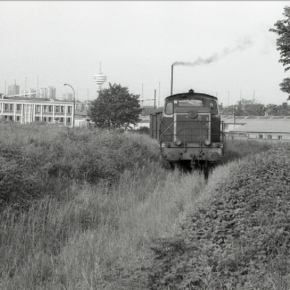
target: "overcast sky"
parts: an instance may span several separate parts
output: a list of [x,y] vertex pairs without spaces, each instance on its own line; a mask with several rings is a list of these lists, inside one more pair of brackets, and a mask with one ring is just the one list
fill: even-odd
[[22,91],[25,87],[25,79],[27,88],[37,88],[37,75],[40,87],[55,86],[57,98],[61,98],[64,93],[73,91],[62,84],[67,83],[73,86],[80,100],[93,99],[97,98],[97,86],[93,81],[93,75],[99,73],[101,63],[103,74],[107,76],[107,81],[102,87],[107,89],[109,82],[128,87],[130,92],[146,99],[153,99],[155,90],[162,106],[164,98],[170,94],[171,66],[174,62],[173,93],[187,92],[191,88],[197,92],[208,93],[218,97],[221,104],[235,104],[240,98],[257,100],[264,104],[272,103],[279,104],[286,101],[288,95],[280,91],[279,86],[283,79],[289,76],[289,72],[285,74],[283,65],[279,63],[280,53],[276,49],[277,34],[269,31],[277,21],[285,18],[283,14],[287,1],[183,1],[18,1],[0,1],[0,92],[8,91],[8,86],[16,82]]

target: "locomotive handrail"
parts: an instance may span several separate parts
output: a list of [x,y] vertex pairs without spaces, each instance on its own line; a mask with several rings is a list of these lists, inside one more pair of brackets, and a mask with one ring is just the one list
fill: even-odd
[[[170,126],[167,127],[165,131],[161,134],[160,135],[159,137],[161,140],[161,137],[163,134],[164,133],[168,130],[169,130],[170,127],[174,125],[174,121]],[[160,130],[161,124],[165,125],[164,124],[162,120],[159,125],[159,126],[158,130],[160,134],[161,129]],[[166,136],[165,134],[164,136]],[[174,132],[173,133],[174,135]]]

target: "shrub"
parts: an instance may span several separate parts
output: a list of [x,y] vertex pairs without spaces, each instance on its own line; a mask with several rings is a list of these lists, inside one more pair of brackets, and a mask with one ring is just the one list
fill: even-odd
[[[10,124],[0,124],[0,155],[1,159],[0,170],[0,204],[13,204],[17,202],[47,195],[53,195],[60,198],[72,182],[97,184],[104,181],[110,184],[117,182],[122,172],[127,169],[131,170],[145,166],[158,159],[158,147],[146,136],[125,134],[116,131],[92,130],[77,128],[73,131],[69,128],[52,126],[44,126],[40,124],[21,125],[12,123]],[[16,199],[10,198],[15,195]]]
[[[279,273],[280,281],[287,284],[285,289],[290,287],[289,270],[290,246],[290,193],[289,189],[290,181],[290,170],[289,165],[290,151],[283,149],[273,149],[268,153],[249,156],[235,166],[230,175],[218,184],[214,190],[194,204],[188,212],[181,226],[181,235],[171,239],[157,240],[152,246],[155,257],[149,277],[152,289],[252,289],[247,286],[251,285],[260,289],[272,289],[273,273]],[[273,271],[273,265],[280,265]],[[281,265],[282,257],[285,262]]]

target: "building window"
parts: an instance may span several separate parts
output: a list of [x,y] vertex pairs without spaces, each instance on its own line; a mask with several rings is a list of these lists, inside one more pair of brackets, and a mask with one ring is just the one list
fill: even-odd
[[55,106],[55,112],[58,113],[60,112],[60,107],[59,106]]
[[8,111],[9,105],[10,104],[5,104],[4,106],[4,110],[7,111]]
[[269,140],[272,139],[272,135],[268,135],[268,138]]
[[13,111],[13,104],[10,104],[9,108],[10,106],[9,110],[12,111]]
[[43,105],[43,112],[47,112],[47,106],[45,105]]
[[71,118],[67,118],[67,123],[70,123],[71,122]]
[[40,117],[35,117],[35,121],[38,122],[40,121]]
[[72,106],[68,106],[68,113],[71,113],[72,111]]
[[16,116],[16,121],[19,122],[20,120],[20,116]]
[[47,117],[43,117],[43,122],[47,122]]
[[4,115],[5,120],[7,120],[7,115]]
[[61,124],[62,123],[64,122],[64,118],[61,117],[60,120]]
[[278,139],[281,140],[282,140],[282,135],[278,135]]
[[52,117],[49,117],[48,120],[48,122],[52,122]]
[[50,105],[49,108],[49,112],[52,112],[53,110],[53,106]]
[[22,104],[21,106],[21,104],[17,104],[17,108],[16,106],[17,111],[21,111]]
[[263,139],[263,135],[259,135],[259,139]]
[[13,116],[9,116],[9,121],[13,121]]
[[65,112],[65,108],[66,107],[62,106],[59,108],[61,109],[61,113],[64,113]]
[[35,111],[36,113],[40,113],[41,111],[41,105],[36,105],[35,107]]

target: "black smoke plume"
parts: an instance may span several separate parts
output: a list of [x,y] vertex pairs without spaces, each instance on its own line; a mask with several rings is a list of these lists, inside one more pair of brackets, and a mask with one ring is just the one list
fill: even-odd
[[193,66],[207,64],[217,61],[227,56],[228,55],[233,53],[237,51],[241,51],[243,50],[252,44],[252,41],[249,39],[247,39],[243,41],[235,47],[231,49],[227,48],[226,48],[220,53],[215,53],[211,56],[205,59],[201,58],[202,57],[197,58],[194,62],[188,62],[178,61],[173,63],[172,65],[175,66]]

